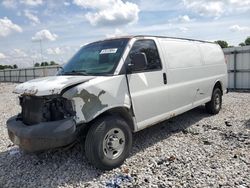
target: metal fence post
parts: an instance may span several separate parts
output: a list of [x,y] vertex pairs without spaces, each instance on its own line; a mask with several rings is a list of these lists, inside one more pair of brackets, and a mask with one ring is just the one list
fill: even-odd
[[234,90],[236,90],[236,83],[237,85],[236,81],[237,77],[236,79],[237,64],[237,52],[235,49],[234,54]]
[[24,69],[25,73],[25,81],[27,81],[27,74],[26,69]]
[[20,82],[21,69],[19,69],[18,76],[18,82]]
[[5,74],[5,70],[3,70],[4,76],[4,82],[6,82]]
[[33,76],[34,80],[36,77],[35,72],[35,68],[33,68]]
[[43,73],[43,77],[45,77],[45,71],[44,66],[42,69]]

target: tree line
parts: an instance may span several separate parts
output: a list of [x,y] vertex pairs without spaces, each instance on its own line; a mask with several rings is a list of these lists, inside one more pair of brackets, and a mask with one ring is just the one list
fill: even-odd
[[46,62],[36,63],[35,62],[34,67],[38,67],[43,66],[41,67],[46,66],[52,66],[59,65],[59,64],[53,61],[48,62],[44,61]]
[[7,69],[17,69],[18,67],[15,63],[12,67],[12,65],[0,65],[0,70]]
[[[48,66],[52,66],[59,65],[59,64],[53,61],[48,62],[44,61],[46,62],[36,63],[35,62],[34,67],[39,67]],[[18,67],[15,63],[12,67],[12,65],[0,65],[0,70],[7,69],[18,69]]]
[[[226,48],[233,47],[235,46],[230,46],[227,41],[221,40],[216,41],[214,42],[218,44],[222,47],[220,48]],[[247,37],[245,41],[240,43],[239,46],[249,46],[250,44],[250,37]]]

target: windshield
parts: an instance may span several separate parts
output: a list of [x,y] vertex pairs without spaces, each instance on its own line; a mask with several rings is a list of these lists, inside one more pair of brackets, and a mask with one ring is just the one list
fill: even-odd
[[106,75],[113,74],[119,62],[122,55],[127,44],[129,39],[127,38],[124,38],[120,39],[116,39],[101,41],[89,44],[81,48],[69,61],[63,68],[59,73],[61,75]]

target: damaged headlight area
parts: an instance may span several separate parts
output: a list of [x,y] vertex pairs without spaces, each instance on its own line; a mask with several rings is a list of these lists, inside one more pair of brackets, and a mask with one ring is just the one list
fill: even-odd
[[20,99],[20,103],[22,110],[20,114],[18,115],[18,119],[22,121],[24,124],[28,125],[32,125],[37,124],[41,122],[45,122],[56,121],[64,119],[75,115],[75,112],[73,108],[72,103],[71,101],[60,96],[37,97],[35,97],[37,96],[22,96],[18,99]]

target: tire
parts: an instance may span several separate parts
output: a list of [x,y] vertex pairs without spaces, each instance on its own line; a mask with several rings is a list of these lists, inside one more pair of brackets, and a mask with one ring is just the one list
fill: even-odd
[[100,118],[92,124],[87,134],[85,142],[85,154],[90,163],[96,167],[102,170],[110,170],[114,168],[119,167],[125,160],[129,155],[132,145],[132,133],[127,123],[121,118],[117,116],[105,116]]
[[222,102],[222,93],[220,89],[219,88],[215,88],[213,91],[211,101],[207,103],[206,104],[205,106],[208,113],[216,115],[214,114],[218,114],[221,108]]

